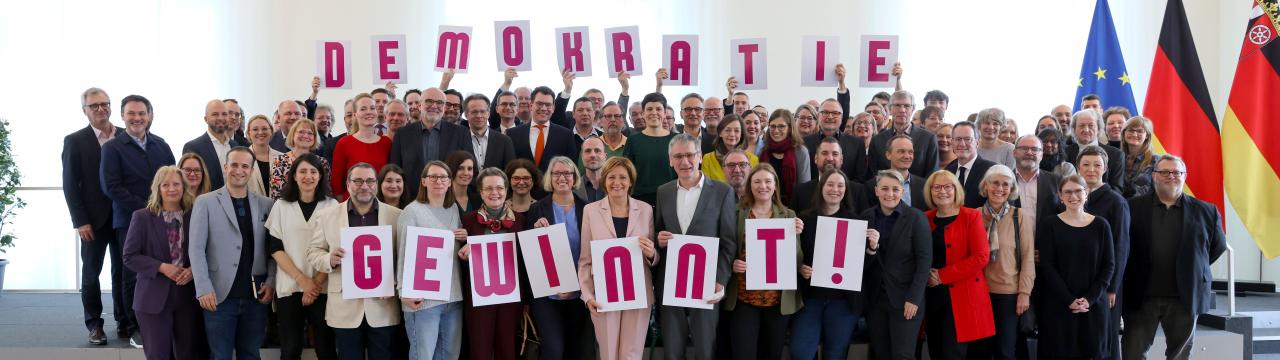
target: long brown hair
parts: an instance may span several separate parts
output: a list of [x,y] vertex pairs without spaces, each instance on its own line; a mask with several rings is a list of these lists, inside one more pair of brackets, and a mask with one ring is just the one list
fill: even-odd
[[757,173],[766,172],[775,179],[775,188],[771,197],[771,203],[773,207],[784,207],[781,201],[780,195],[781,187],[781,180],[772,166],[766,162],[761,162],[754,167],[749,173],[747,177],[747,194],[739,202],[740,209],[750,209],[755,205],[756,201],[754,195],[750,190],[753,179]]
[[428,172],[433,166],[443,169],[446,173],[451,185],[447,187],[444,200],[444,204],[446,208],[455,204],[456,200],[452,191],[453,172],[445,162],[438,160],[433,160],[427,163],[420,175],[421,182],[417,191],[416,201],[424,204],[429,203],[429,196],[427,186],[428,182],[426,179]]
[[[179,160],[176,163],[180,170],[183,163],[190,159],[196,160],[200,167],[202,174],[202,178],[201,183],[197,186],[196,193],[190,194],[193,198],[208,192],[211,190],[211,182],[209,178],[210,175],[205,161],[198,155],[192,152],[188,152],[183,154]],[[185,184],[185,176],[184,178],[184,186]]]

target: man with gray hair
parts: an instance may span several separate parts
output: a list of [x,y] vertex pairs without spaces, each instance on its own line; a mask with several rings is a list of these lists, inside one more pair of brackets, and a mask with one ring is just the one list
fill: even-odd
[[1153,173],[1154,191],[1128,200],[1132,215],[1129,232],[1131,248],[1122,289],[1122,312],[1125,326],[1122,347],[1124,359],[1142,359],[1155,338],[1157,324],[1162,327],[1166,343],[1165,357],[1172,359],[1186,359],[1190,357],[1197,318],[1209,310],[1215,297],[1208,280],[1212,275],[1210,266],[1227,249],[1218,208],[1183,192],[1186,176],[1186,165],[1180,157],[1169,155],[1157,160]]
[[445,97],[444,93],[435,87],[423,90],[423,108],[421,121],[410,124],[396,130],[394,134],[388,162],[399,165],[409,176],[405,176],[404,196],[414,198],[419,188],[422,170],[428,162],[435,160],[443,160],[450,154],[458,150],[474,153],[467,128],[443,120]]
[[937,143],[935,135],[924,128],[912,125],[911,119],[915,109],[914,96],[909,91],[896,91],[890,98],[890,113],[892,117],[892,126],[881,131],[872,138],[869,150],[871,174],[877,171],[892,168],[889,160],[885,155],[889,148],[889,142],[894,136],[903,135],[910,137],[914,146],[915,155],[910,168],[910,173],[921,177],[927,177],[938,168],[938,158]]
[[1091,145],[1096,145],[1102,148],[1107,156],[1107,166],[1105,183],[1112,187],[1116,192],[1123,193],[1125,168],[1125,158],[1119,149],[1099,142],[1098,137],[1102,132],[1101,116],[1097,111],[1090,109],[1085,109],[1072,114],[1070,128],[1076,143],[1066,146],[1066,161],[1078,168],[1077,158],[1082,148]]
[[407,104],[401,100],[392,98],[384,108],[384,118],[386,119],[387,131],[386,136],[394,138],[395,133],[409,122],[409,113]]
[[[702,300],[713,305],[712,309],[698,309],[670,306],[659,307],[666,359],[684,359],[686,339],[692,338],[695,359],[711,359],[714,351],[719,311],[717,304],[723,295],[739,247],[735,238],[737,222],[735,191],[727,185],[707,179],[700,170],[702,155],[699,139],[687,133],[675,135],[668,145],[669,165],[676,170],[677,179],[657,187],[654,222],[659,249],[665,249],[672,238],[679,234],[697,236],[715,237],[719,239],[718,250],[714,257],[717,262],[715,278],[715,293],[703,295]],[[664,286],[677,284],[664,284],[667,256],[662,256],[654,268],[654,286],[656,294],[662,294]]]

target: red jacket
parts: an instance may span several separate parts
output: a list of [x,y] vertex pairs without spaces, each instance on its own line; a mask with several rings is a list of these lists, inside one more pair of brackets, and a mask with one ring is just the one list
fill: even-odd
[[[948,285],[956,327],[957,341],[967,342],[995,335],[993,315],[988,289],[983,271],[989,261],[989,248],[987,235],[981,212],[976,209],[961,207],[956,220],[945,228],[946,266],[938,271],[941,283]],[[937,210],[929,210],[926,214],[932,231],[936,229],[934,220],[937,215]]]

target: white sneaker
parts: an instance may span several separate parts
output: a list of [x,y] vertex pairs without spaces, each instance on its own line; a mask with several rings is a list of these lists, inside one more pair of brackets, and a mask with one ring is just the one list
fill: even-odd
[[140,349],[144,347],[142,336],[140,332],[135,332],[130,338],[129,343],[132,347]]

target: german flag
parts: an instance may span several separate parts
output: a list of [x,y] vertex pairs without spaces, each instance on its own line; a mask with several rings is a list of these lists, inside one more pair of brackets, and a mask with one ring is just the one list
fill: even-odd
[[1266,258],[1273,258],[1280,254],[1280,207],[1280,177],[1276,174],[1280,167],[1280,143],[1273,142],[1280,129],[1276,122],[1280,117],[1275,106],[1280,95],[1280,44],[1275,41],[1280,24],[1276,0],[1255,0],[1251,17],[1248,23],[1223,123],[1222,136],[1226,186],[1234,208]]
[[1223,161],[1219,129],[1199,59],[1181,0],[1169,0],[1166,8],[1144,106],[1144,115],[1152,120],[1155,137],[1152,142],[1157,151],[1177,155],[1184,158],[1188,169],[1186,184],[1188,193],[1217,206],[1221,215],[1224,211],[1223,194]]

